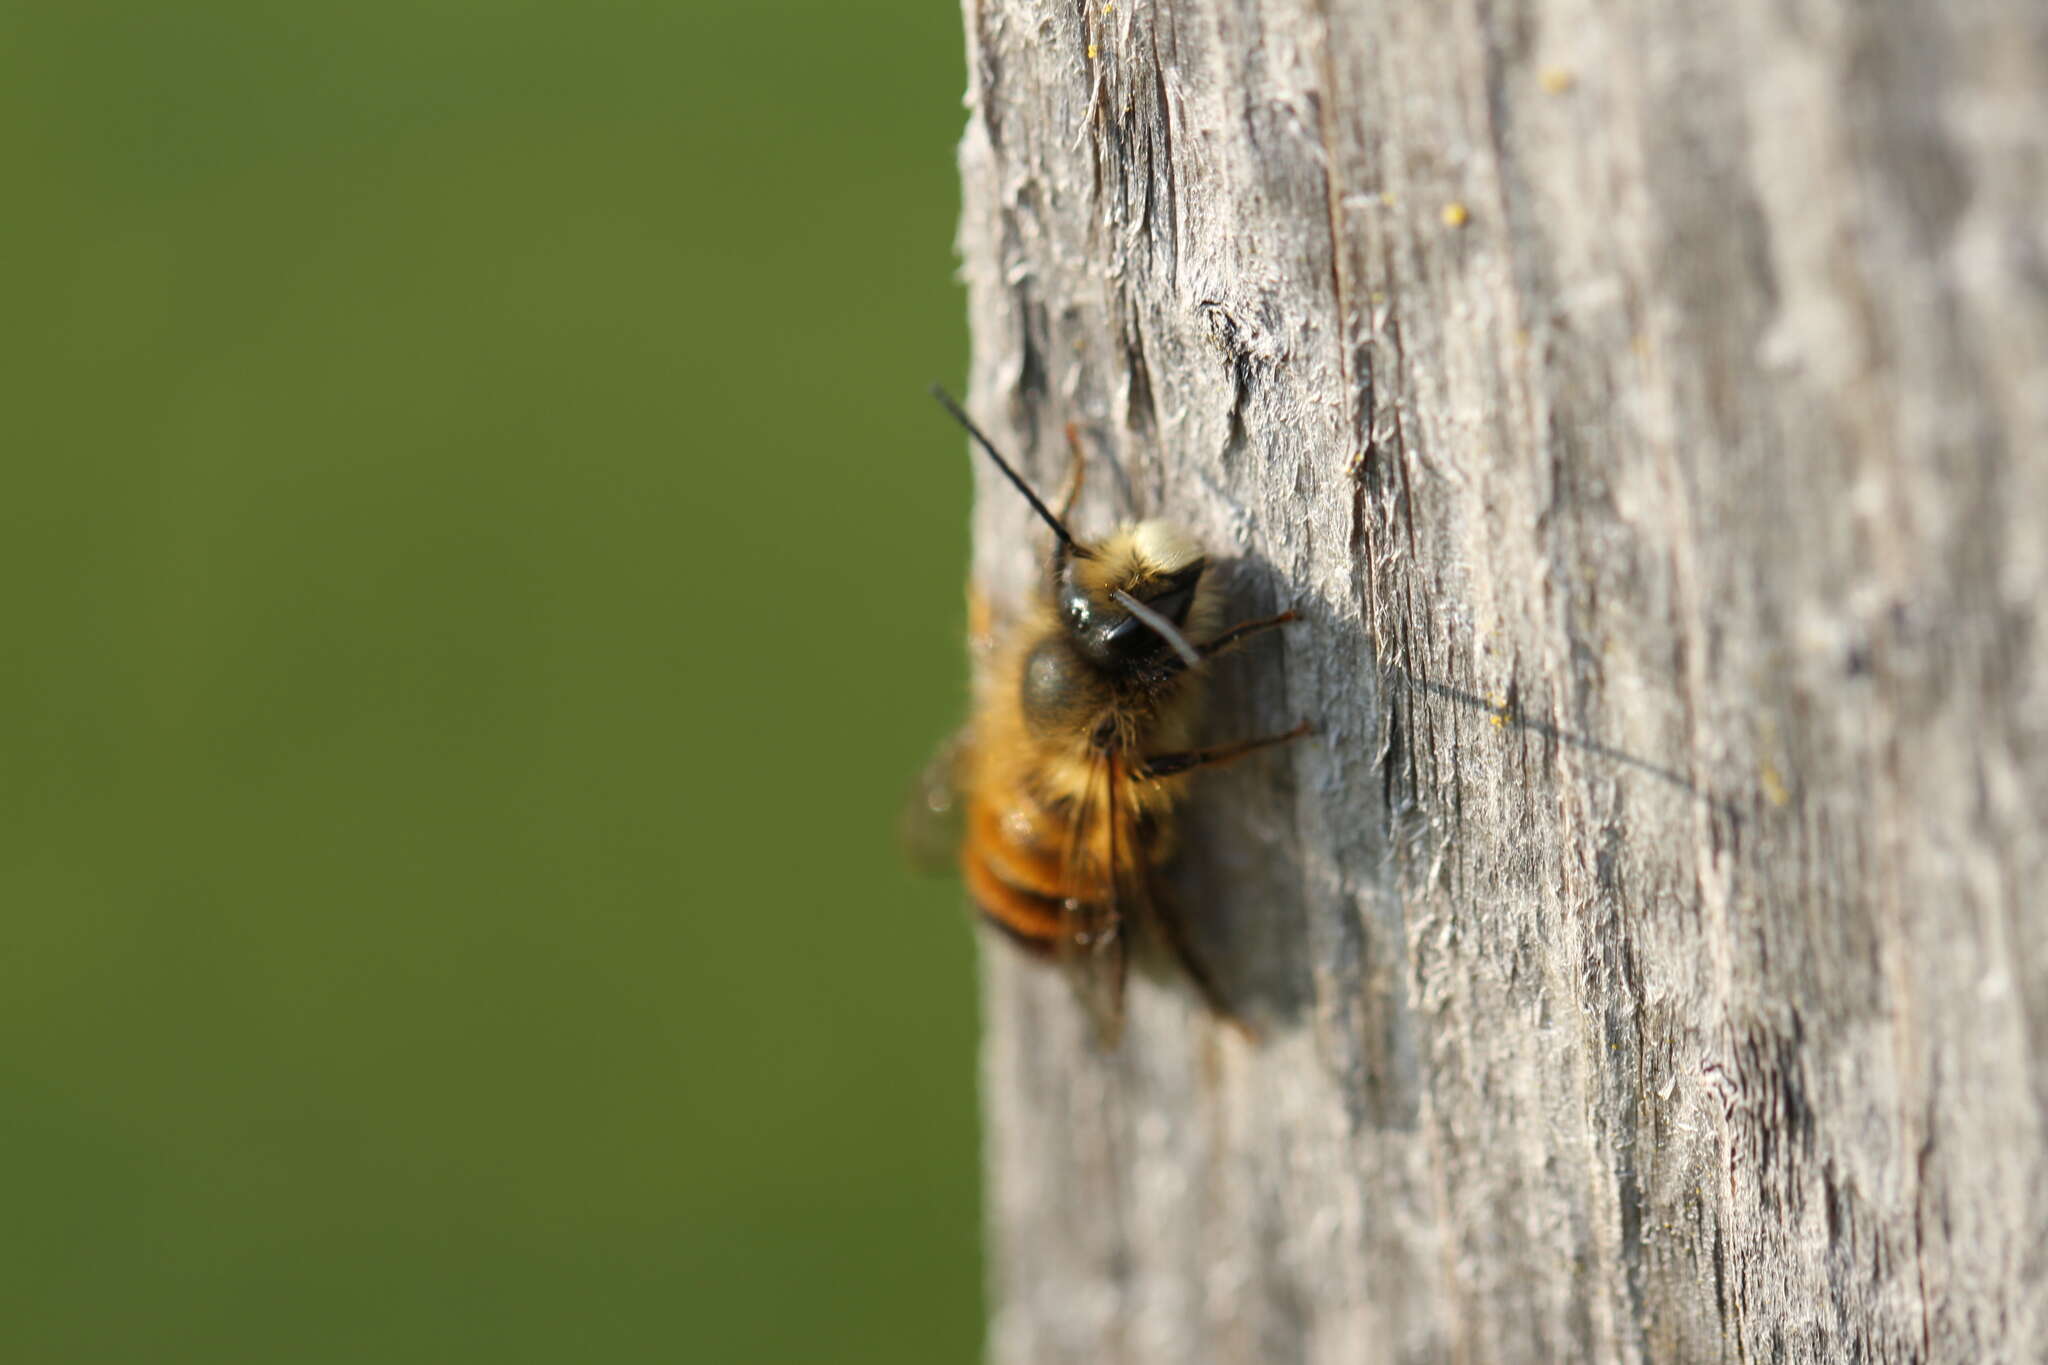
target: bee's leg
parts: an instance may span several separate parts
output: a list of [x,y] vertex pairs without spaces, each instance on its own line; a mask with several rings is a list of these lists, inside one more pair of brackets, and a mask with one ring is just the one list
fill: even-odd
[[1253,636],[1297,620],[1297,615],[1292,609],[1270,617],[1244,622],[1227,629],[1213,639],[1197,646],[1198,652],[1205,658],[1213,657],[1232,648]]
[[1282,734],[1259,737],[1222,746],[1147,757],[1133,768],[1132,777],[1155,779],[1230,761],[1257,750],[1289,741],[1310,733],[1312,727],[1307,721]]
[[[1251,637],[1287,624],[1299,619],[1295,611],[1289,610],[1270,617],[1243,622],[1227,629],[1214,638],[1195,647],[1199,656],[1205,660],[1227,652]],[[1176,654],[1158,666],[1161,680],[1176,676],[1186,670],[1189,665]]]
[[1259,1033],[1231,1006],[1203,959],[1193,948],[1176,908],[1166,900],[1163,892],[1156,886],[1151,889],[1149,922],[1169,948],[1211,1012],[1234,1028],[1250,1043],[1260,1042]]
[[1066,424],[1065,430],[1070,449],[1070,467],[1058,514],[1062,522],[1069,522],[1074,507],[1082,488],[1085,469],[1085,459],[1078,425],[1071,421]]

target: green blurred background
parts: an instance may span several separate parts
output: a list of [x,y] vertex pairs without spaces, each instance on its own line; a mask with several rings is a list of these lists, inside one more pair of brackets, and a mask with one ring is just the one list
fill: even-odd
[[965,358],[951,250],[962,75],[958,9],[946,0],[719,4],[45,2],[0,7],[0,256],[6,276],[0,513],[12,662],[0,671],[5,890],[0,927],[0,1361],[967,1361],[980,1342],[972,943],[956,890],[903,871],[893,829],[906,782],[958,713],[968,453],[922,390]]

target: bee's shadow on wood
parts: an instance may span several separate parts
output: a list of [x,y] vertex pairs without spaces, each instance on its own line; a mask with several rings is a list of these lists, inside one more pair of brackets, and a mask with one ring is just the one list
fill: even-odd
[[1208,965],[1222,999],[1267,1044],[1307,1031],[1358,1125],[1406,1131],[1420,1121],[1421,1069],[1407,989],[1407,951],[1398,892],[1389,879],[1389,854],[1411,814],[1390,812],[1383,751],[1385,683],[1369,633],[1353,609],[1295,589],[1271,565],[1250,557],[1219,566],[1230,621],[1294,609],[1300,618],[1281,639],[1259,641],[1214,665],[1201,744],[1281,733],[1306,720],[1315,730],[1297,741],[1203,774],[1185,809],[1179,855],[1163,877],[1192,949]]
[[[1162,912],[1177,916],[1191,951],[1200,958],[1229,1009],[1261,1036],[1298,1027],[1316,1005],[1315,967],[1307,923],[1306,885],[1296,813],[1299,749],[1324,742],[1317,733],[1200,773],[1183,812],[1176,855],[1160,879]],[[1288,597],[1271,567],[1256,559],[1238,559],[1218,564],[1228,624],[1293,608],[1303,611],[1303,620],[1249,642],[1210,665],[1209,696],[1197,742],[1209,746],[1284,732],[1303,719],[1322,727],[1323,717],[1302,714],[1287,679],[1287,661],[1295,643],[1284,636],[1321,628],[1316,604]],[[1170,954],[1159,944],[1138,955],[1140,971],[1165,972]]]
[[1558,724],[1509,693],[1496,698],[1384,665],[1355,609],[1314,595],[1291,595],[1285,578],[1260,560],[1242,559],[1218,566],[1231,622],[1292,607],[1302,616],[1285,641],[1261,639],[1214,664],[1199,743],[1208,745],[1279,732],[1307,719],[1317,732],[1291,744],[1201,774],[1182,815],[1178,854],[1162,877],[1168,903],[1232,1011],[1266,1038],[1313,1028],[1319,1053],[1338,1072],[1362,1122],[1400,1128],[1418,1120],[1420,1066],[1408,990],[1408,949],[1404,899],[1454,828],[1442,815],[1439,793],[1415,789],[1409,752],[1415,716],[1425,708],[1451,707],[1484,720],[1480,734],[1501,733],[1539,750],[1535,781],[1550,782],[1555,750],[1569,750],[1615,775],[1696,801],[1734,836],[1759,797],[1703,789],[1677,767]]

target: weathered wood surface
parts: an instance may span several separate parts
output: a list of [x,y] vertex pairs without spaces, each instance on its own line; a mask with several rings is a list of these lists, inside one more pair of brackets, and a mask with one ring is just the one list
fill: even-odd
[[[985,949],[993,1358],[1000,1362],[2029,1360],[2048,1358],[2044,1091],[2048,1091],[2048,639],[2038,627],[2048,556],[2048,5],[2006,3],[1306,3],[1301,0],[970,0],[962,247],[975,344],[971,405],[1048,487],[1062,471],[1068,419],[1122,472],[1094,479],[1081,522],[1165,510],[1237,556],[1240,605],[1299,604],[1310,624],[1223,667],[1212,728],[1219,738],[1316,718],[1321,737],[1207,780],[1180,895],[1228,986],[1268,1034],[1257,1048],[1220,1029],[1165,971],[1135,980],[1125,1046],[1099,1056],[1063,983],[994,942]],[[1027,592],[1041,543],[1024,506],[983,470],[976,573],[999,601]]]

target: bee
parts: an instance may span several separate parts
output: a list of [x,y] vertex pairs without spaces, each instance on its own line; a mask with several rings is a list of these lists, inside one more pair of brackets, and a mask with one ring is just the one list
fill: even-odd
[[[1293,610],[1219,629],[1221,600],[1207,574],[1209,560],[1191,534],[1164,519],[1129,521],[1100,541],[1077,540],[1066,524],[1081,484],[1084,458],[1072,427],[1073,468],[1059,514],[1047,506],[952,397],[935,385],[933,393],[1054,533],[1041,590],[1022,618],[991,636],[987,665],[978,671],[973,717],[940,758],[966,823],[958,855],[967,890],[981,916],[1021,948],[1065,967],[1105,1046],[1120,1036],[1129,942],[1135,929],[1168,948],[1211,1009],[1245,1031],[1160,894],[1156,875],[1174,851],[1174,811],[1195,772],[1307,734],[1306,722],[1286,732],[1212,747],[1195,746],[1207,661],[1297,617]],[[928,802],[935,809],[945,801],[932,789]]]

